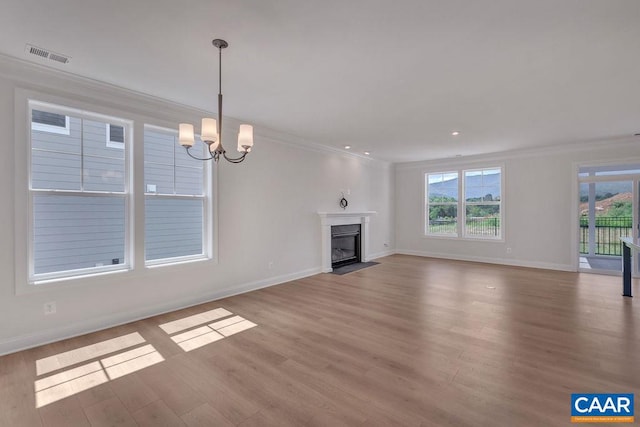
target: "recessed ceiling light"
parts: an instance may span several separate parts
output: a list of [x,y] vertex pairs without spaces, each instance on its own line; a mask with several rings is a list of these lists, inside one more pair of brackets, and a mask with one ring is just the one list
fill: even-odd
[[366,151],[363,153],[366,155],[370,155],[370,152]]
[[452,131],[451,134],[453,136],[457,136],[461,133],[458,131]]
[[352,148],[351,147],[350,145],[345,145],[344,148],[348,150]]

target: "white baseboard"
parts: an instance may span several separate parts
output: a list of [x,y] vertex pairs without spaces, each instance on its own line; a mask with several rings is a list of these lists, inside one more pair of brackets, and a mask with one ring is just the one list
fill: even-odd
[[0,356],[7,354],[82,335],[147,318],[166,313],[236,295],[288,282],[321,273],[321,268],[317,267],[297,272],[268,278],[222,289],[206,294],[165,304],[146,307],[139,310],[115,314],[82,321],[60,328],[42,330],[35,333],[23,335],[0,341]]
[[502,265],[533,268],[575,272],[576,271],[575,267],[569,264],[559,264],[533,261],[529,261],[500,258],[491,258],[475,256],[455,255],[444,253],[438,253],[403,249],[399,249],[394,252],[399,254],[419,256],[453,260],[477,262]]
[[397,252],[394,250],[387,250],[381,252],[373,253],[369,255],[369,259],[366,261],[370,261],[387,256],[389,256],[394,254]]

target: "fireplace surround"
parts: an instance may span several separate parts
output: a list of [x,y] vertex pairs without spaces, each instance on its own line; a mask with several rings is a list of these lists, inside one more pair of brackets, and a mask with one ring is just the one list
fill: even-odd
[[356,224],[360,224],[360,261],[365,262],[370,261],[369,254],[369,229],[370,217],[377,213],[374,211],[364,211],[362,212],[318,212],[321,222],[322,260],[322,272],[327,273],[333,271],[332,262],[332,248],[331,244],[332,238],[332,226],[352,225]]

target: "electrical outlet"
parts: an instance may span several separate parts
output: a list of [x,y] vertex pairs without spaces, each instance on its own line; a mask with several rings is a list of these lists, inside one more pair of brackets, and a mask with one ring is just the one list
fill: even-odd
[[56,302],[48,302],[44,304],[44,314],[47,315],[51,314],[55,314],[57,310],[56,307]]

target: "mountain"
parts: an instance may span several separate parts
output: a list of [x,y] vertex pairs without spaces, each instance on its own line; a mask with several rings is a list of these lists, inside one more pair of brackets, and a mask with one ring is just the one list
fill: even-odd
[[[483,197],[488,193],[492,194],[493,198],[499,195],[500,183],[500,174],[484,175],[484,187],[480,187],[482,180],[482,175],[472,176],[467,178],[467,193],[468,197],[473,198]],[[628,193],[632,193],[632,185],[631,181],[613,181],[609,182],[600,182],[596,183],[596,199],[601,200],[617,194]],[[447,181],[435,183],[429,185],[429,192],[431,196],[455,197],[458,186],[458,178]],[[582,182],[580,185],[580,197],[583,202],[588,197],[589,185]]]
[[[596,183],[596,199],[598,200],[608,198],[614,195],[622,193],[632,193],[632,181],[611,181],[609,182],[600,182]],[[580,198],[584,201],[588,196],[589,188],[589,184],[585,183],[580,183]]]
[[[466,181],[466,194],[467,198],[479,198],[491,194],[494,200],[500,196],[501,174],[491,174],[482,176],[478,175],[468,177]],[[429,184],[429,192],[430,196],[443,197],[454,197],[457,195],[458,183],[458,178],[447,181]]]

